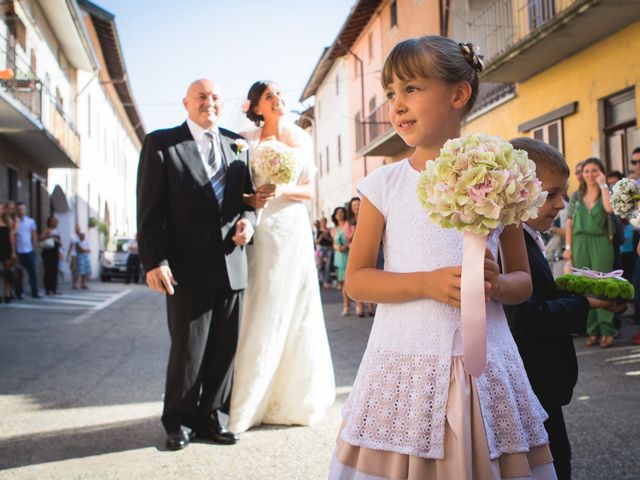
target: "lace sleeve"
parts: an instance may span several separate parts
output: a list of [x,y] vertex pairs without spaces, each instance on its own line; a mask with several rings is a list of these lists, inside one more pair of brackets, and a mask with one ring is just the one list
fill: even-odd
[[360,197],[365,196],[386,219],[385,197],[384,192],[385,188],[386,166],[375,170],[361,181],[358,185],[357,190]]

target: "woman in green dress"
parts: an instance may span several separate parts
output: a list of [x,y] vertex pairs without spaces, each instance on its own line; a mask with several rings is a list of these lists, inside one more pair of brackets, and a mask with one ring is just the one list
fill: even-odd
[[[582,176],[580,180],[579,191],[575,192],[570,202],[566,227],[566,242],[564,258],[571,261],[574,267],[579,268],[586,267],[595,271],[608,272],[613,269],[614,255],[612,237],[609,226],[609,216],[612,212],[609,190],[606,182],[605,169],[601,161],[595,158],[589,158],[583,162]],[[593,310],[589,312],[587,323],[587,346],[595,346],[600,336],[600,345],[603,349],[612,346],[614,339],[613,313],[600,309]]]
[[351,229],[349,221],[347,219],[347,210],[343,207],[337,207],[334,211],[332,217],[334,225],[333,233],[334,245],[334,262],[337,272],[337,276],[338,286],[341,290],[343,299],[343,306],[342,315],[347,316],[350,312],[350,300],[346,293],[344,286],[345,272],[347,263],[349,248],[349,239],[351,236]]

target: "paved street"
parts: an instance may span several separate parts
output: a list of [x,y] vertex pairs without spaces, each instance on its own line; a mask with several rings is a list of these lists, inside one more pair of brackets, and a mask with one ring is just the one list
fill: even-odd
[[[116,284],[92,284],[89,291],[66,290],[65,295],[46,300],[28,300],[0,306],[0,479],[145,479],[149,478],[282,479],[324,479],[339,423],[339,412],[352,384],[372,320],[339,316],[340,300],[337,291],[325,292],[324,304],[338,387],[338,400],[324,420],[313,427],[265,427],[245,433],[238,445],[226,448],[199,442],[180,452],[164,452],[164,434],[159,421],[168,343],[163,298],[141,287]],[[586,349],[581,338],[577,340],[581,373],[573,403],[565,410],[574,452],[574,479],[637,479],[637,463],[640,459],[640,414],[640,347],[631,347],[628,341],[635,328],[624,324],[623,337],[612,350]]]

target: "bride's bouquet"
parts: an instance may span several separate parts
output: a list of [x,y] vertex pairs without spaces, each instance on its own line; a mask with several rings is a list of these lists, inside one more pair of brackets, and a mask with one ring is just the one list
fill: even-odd
[[251,158],[252,160],[252,167],[257,174],[264,178],[267,178],[269,183],[277,184],[281,185],[290,183],[294,180],[296,171],[296,163],[293,149],[284,143],[277,140],[274,139],[261,142],[253,151]]
[[468,372],[477,377],[483,373],[486,363],[486,314],[484,303],[484,263],[487,235],[500,225],[519,224],[537,216],[538,208],[544,204],[547,192],[542,192],[541,182],[537,179],[535,163],[529,159],[525,151],[515,150],[511,144],[498,137],[481,134],[472,134],[447,141],[434,161],[428,162],[418,181],[418,195],[431,220],[445,228],[453,228],[463,231],[462,295],[461,310],[465,365]]
[[611,203],[614,213],[622,218],[629,219],[634,218],[638,216],[638,208],[640,200],[640,187],[633,179],[624,178],[620,180],[613,186],[611,198]]
[[[294,149],[279,140],[274,139],[270,139],[259,143],[254,149],[251,158],[251,166],[257,178],[276,185],[283,185],[293,182],[296,176],[296,166],[295,153]],[[258,225],[261,220],[263,209],[259,209],[256,221]]]

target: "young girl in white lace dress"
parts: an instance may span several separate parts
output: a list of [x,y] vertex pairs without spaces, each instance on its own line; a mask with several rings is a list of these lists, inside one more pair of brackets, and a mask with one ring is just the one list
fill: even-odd
[[[502,304],[518,304],[531,294],[531,282],[522,230],[513,226],[497,228],[489,237],[484,279],[487,301],[487,368],[477,380],[465,372],[460,327],[460,283],[462,252],[462,233],[442,228],[429,220],[416,194],[417,178],[429,160],[436,158],[446,139],[461,136],[461,121],[476,99],[481,64],[472,47],[443,37],[431,36],[403,41],[393,49],[385,63],[381,80],[389,102],[389,118],[401,138],[416,150],[408,159],[377,169],[360,183],[361,209],[347,269],[347,290],[352,299],[379,304],[369,342],[351,393],[342,413],[344,417],[329,475],[330,480],[431,479],[458,480],[516,478],[556,479],[543,422],[548,417],[533,393],[503,313]],[[385,271],[374,269],[381,237],[384,245]],[[496,261],[499,247],[504,271],[501,275]]]

